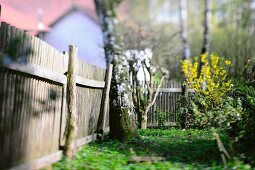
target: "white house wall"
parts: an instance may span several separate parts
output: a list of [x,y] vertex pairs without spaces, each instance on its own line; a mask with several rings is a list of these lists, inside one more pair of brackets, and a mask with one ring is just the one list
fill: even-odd
[[102,67],[106,66],[103,47],[102,33],[100,28],[98,24],[81,11],[73,11],[59,21],[52,27],[50,32],[46,34],[44,40],[53,46],[57,49],[61,51],[68,51],[68,44],[75,44],[78,48],[78,58],[82,59],[88,63]]

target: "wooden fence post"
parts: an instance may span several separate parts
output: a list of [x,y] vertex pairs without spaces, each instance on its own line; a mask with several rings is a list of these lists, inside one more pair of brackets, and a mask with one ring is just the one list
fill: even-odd
[[67,121],[65,134],[66,138],[64,149],[64,153],[67,157],[71,158],[75,152],[75,147],[74,143],[77,132],[77,124],[76,99],[76,91],[75,72],[75,67],[77,54],[78,48],[73,45],[69,45],[69,59],[67,77],[67,112],[68,110],[67,117]]
[[101,141],[102,140],[103,140],[104,131],[106,119],[106,116],[108,109],[107,109],[109,105],[109,95],[111,82],[113,66],[111,63],[107,68],[105,80],[105,87],[103,93],[102,99],[102,103],[101,108],[100,115],[98,123],[97,132],[97,139]]

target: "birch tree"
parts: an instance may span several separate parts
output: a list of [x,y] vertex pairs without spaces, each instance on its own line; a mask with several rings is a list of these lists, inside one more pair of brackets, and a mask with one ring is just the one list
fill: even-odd
[[211,13],[210,7],[211,5],[211,0],[205,0],[204,18],[204,22],[203,23],[204,27],[203,40],[203,46],[201,52],[201,54],[208,53],[209,55],[210,49],[210,23],[209,25]]
[[[210,23],[209,25],[210,21],[210,16],[211,16],[210,12],[211,0],[205,0],[204,5],[204,20],[203,25],[204,29],[203,36],[203,44],[201,52],[201,56],[206,53],[209,54],[210,52]],[[201,61],[201,57],[200,56],[199,69],[198,71],[199,75],[200,75],[203,64]]]
[[[181,34],[182,43],[183,49],[182,47],[183,56],[183,60],[188,60],[189,63],[190,55],[190,50],[188,42],[188,26],[187,9],[187,0],[180,0],[180,16]],[[180,126],[187,128],[188,109],[187,107],[188,103],[188,83],[187,78],[186,76],[182,87],[182,92],[184,101],[183,102],[185,110],[184,112],[185,112],[183,116],[183,120],[181,122],[185,124]]]
[[117,22],[115,9],[120,0],[95,0],[95,4],[102,29],[103,33],[103,37],[105,54],[107,64],[113,64],[113,70],[110,91],[110,111],[109,115],[110,119],[110,137],[114,139],[121,140],[127,140],[136,136],[136,128],[135,115],[133,111],[133,104],[130,86],[129,82],[129,66],[126,57],[122,51],[121,46],[119,42],[117,42],[118,36],[116,30],[116,24]]
[[[189,60],[190,58],[190,50],[188,42],[188,28],[187,11],[187,0],[180,0],[180,17],[181,33],[182,44],[183,60]],[[183,83],[185,84],[183,88],[183,93],[186,99],[188,96],[187,87],[188,89],[187,83]]]

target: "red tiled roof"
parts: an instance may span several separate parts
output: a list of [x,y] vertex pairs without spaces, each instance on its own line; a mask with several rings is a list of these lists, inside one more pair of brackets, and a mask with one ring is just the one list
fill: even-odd
[[15,26],[18,28],[31,31],[36,31],[38,28],[37,23],[38,25],[38,19],[32,16],[28,16],[23,14],[12,8],[2,3],[1,4],[1,21],[3,21]]
[[94,0],[0,0],[0,4],[2,5],[2,20],[7,22],[19,28],[32,31],[38,31],[38,10],[41,9],[43,10],[43,21],[46,31],[50,25],[58,20],[58,19],[75,6],[77,6],[84,9],[88,15],[94,19],[98,18],[97,17],[96,12],[94,4]]
[[[6,22],[21,29],[27,30],[34,33],[38,33],[38,10],[41,9],[43,10],[43,17],[44,31],[48,31],[50,26],[63,16],[68,12],[74,7],[78,7],[84,9],[85,13],[93,19],[97,21],[97,16],[95,7],[94,0],[0,0],[0,4],[2,5],[1,19]],[[119,6],[118,11],[119,15],[119,19],[124,20],[128,12],[130,0],[124,0]]]

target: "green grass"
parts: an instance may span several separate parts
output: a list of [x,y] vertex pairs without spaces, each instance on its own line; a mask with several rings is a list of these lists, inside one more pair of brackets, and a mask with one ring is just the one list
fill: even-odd
[[[53,169],[58,170],[70,169],[71,170],[80,170],[84,169],[93,170],[153,170],[183,169],[185,170],[202,169],[210,169],[217,170],[224,169],[215,141],[211,132],[207,130],[186,130],[184,131],[176,129],[172,129],[170,130],[147,130],[139,131],[140,138],[131,140],[125,143],[123,143],[116,141],[107,140],[100,144],[94,142],[83,147],[72,160],[64,158],[53,166]],[[250,165],[246,165],[239,161],[232,161],[229,166],[233,169],[251,169]],[[148,159],[148,161],[142,162],[131,161],[136,158],[141,157]],[[221,137],[224,143],[228,143],[228,138],[222,134]],[[158,160],[163,158],[166,160]]]

